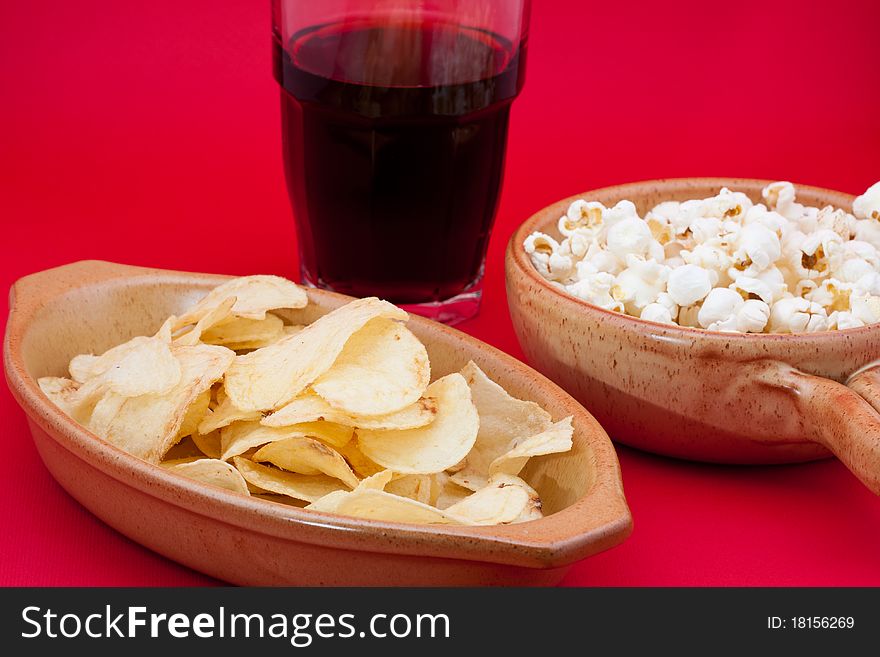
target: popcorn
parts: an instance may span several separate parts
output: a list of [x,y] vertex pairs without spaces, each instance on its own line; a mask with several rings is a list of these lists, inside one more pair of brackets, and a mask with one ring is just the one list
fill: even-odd
[[851,282],[855,282],[875,271],[875,267],[865,260],[860,258],[853,258],[845,261],[840,267],[836,269],[836,273],[842,281]]
[[755,222],[745,226],[741,231],[738,237],[737,244],[738,248],[733,255],[734,266],[737,270],[750,272],[746,275],[759,273],[773,264],[780,258],[782,252],[779,236],[769,228],[761,223]]
[[866,324],[871,324],[880,321],[880,296],[864,293],[853,292],[850,298],[850,311],[854,317]]
[[821,229],[830,230],[834,232],[840,236],[842,240],[849,240],[853,237],[857,221],[855,217],[840,209],[836,209],[830,205],[819,210],[817,217],[817,227]]
[[593,239],[582,232],[576,231],[560,246],[560,251],[564,254],[571,255],[578,259],[582,259],[587,253],[591,245],[595,243]]
[[805,297],[818,287],[816,281],[808,279],[801,279],[796,285],[793,296]]
[[706,330],[725,332],[738,332],[735,314],[725,320],[713,323],[708,326]]
[[766,304],[770,304],[774,301],[775,295],[769,284],[760,279],[741,276],[734,282],[730,284],[729,288],[734,291],[744,300],[751,300],[758,299],[762,301]]
[[880,296],[880,273],[876,272],[861,277],[853,286],[853,291],[857,294],[865,294],[877,296]]
[[680,306],[690,306],[703,299],[713,287],[714,282],[710,271],[699,266],[691,264],[686,264],[671,271],[668,278],[667,291],[674,302]]
[[753,205],[748,196],[740,192],[732,192],[726,188],[722,188],[718,195],[704,201],[704,206],[703,211],[705,216],[710,217],[716,217],[720,219],[735,218],[740,218],[751,209]]
[[793,185],[789,182],[781,181],[770,184],[762,190],[762,197],[767,201],[767,205],[787,219],[794,219],[803,214],[803,206],[795,202],[795,190]]
[[856,240],[864,241],[873,245],[876,249],[880,250],[880,221],[876,221],[867,219],[857,221],[854,232]]
[[551,279],[558,280],[563,280],[568,278],[574,268],[574,264],[572,258],[561,254],[557,252],[550,255],[547,265]]
[[653,214],[662,217],[671,222],[674,219],[680,215],[679,208],[680,210],[681,203],[676,201],[666,201],[660,203],[653,208],[648,214],[649,215]]
[[816,208],[798,204],[793,184],[777,181],[762,190],[763,203],[754,203],[744,194],[724,188],[712,198],[662,202],[640,217],[633,202],[621,201],[611,208],[584,199],[573,202],[557,224],[562,240],[537,232],[525,239],[524,249],[538,272],[553,285],[589,303],[658,323],[739,333],[806,332],[853,328],[880,322],[880,182],[855,200],[852,214],[831,206]]
[[782,240],[788,232],[798,229],[790,221],[775,211],[770,211],[764,206],[760,204],[750,208],[742,222],[746,225],[753,223],[760,223],[775,233]]
[[850,299],[852,292],[852,286],[843,281],[832,278],[824,280],[821,284],[803,296],[810,301],[816,303],[833,312],[840,311],[844,311],[850,309]]
[[646,255],[653,239],[651,232],[647,224],[641,219],[637,217],[627,217],[617,221],[608,229],[607,238],[607,250],[622,260],[629,254],[642,256]]
[[755,278],[768,286],[772,292],[774,301],[778,300],[784,297],[787,291],[787,286],[784,275],[778,267],[773,266],[758,274]]
[[763,332],[769,320],[771,309],[770,305],[760,300],[748,299],[738,308],[736,316],[736,327],[737,331],[745,333],[758,333]]
[[658,303],[650,303],[643,308],[639,317],[642,319],[659,323],[670,324],[675,324],[673,317],[668,308]]
[[693,240],[699,244],[701,244],[718,237],[721,231],[721,227],[722,223],[720,219],[716,217],[696,217],[689,225],[690,232]]
[[560,247],[558,242],[553,238],[543,233],[535,232],[528,236],[525,241],[524,246],[525,252],[529,255],[533,265],[546,278],[551,278],[549,264],[550,256],[557,252]]
[[558,222],[558,228],[561,234],[567,237],[570,237],[580,231],[591,231],[602,226],[603,222],[603,215],[606,209],[603,204],[596,202],[590,202],[579,200],[571,204],[566,213]]
[[604,271],[615,275],[621,272],[624,267],[623,261],[613,254],[594,243],[590,248],[585,256],[585,260],[595,267],[599,271]]
[[614,225],[623,219],[632,218],[640,219],[635,206],[630,200],[622,200],[613,207],[604,211],[603,217],[606,224],[610,227]]
[[716,288],[711,290],[705,298],[698,313],[698,323],[705,328],[709,328],[714,325],[734,320],[734,327],[737,311],[745,302],[741,295],[735,291],[728,288]]
[[845,267],[847,262],[853,260],[861,260],[868,263],[872,271],[876,271],[880,270],[880,254],[874,246],[867,242],[853,239],[853,240],[844,241],[841,245],[829,258],[829,266],[834,272],[839,272],[841,268]]
[[661,305],[669,311],[671,317],[676,318],[679,312],[679,307],[667,292],[661,292],[658,296],[655,302],[656,303]]
[[841,330],[851,328],[859,328],[865,326],[864,322],[856,317],[852,313],[844,311],[834,311],[829,317],[829,328],[835,328]]
[[614,299],[623,303],[628,314],[639,316],[644,307],[654,302],[660,293],[665,290],[670,271],[668,267],[658,264],[652,260],[646,261],[634,255],[627,255],[627,268],[616,277],[614,285],[611,289],[611,295]]
[[868,188],[865,193],[857,197],[853,203],[853,212],[856,218],[863,220],[873,220],[880,221],[880,181]]
[[605,272],[596,272],[572,284],[565,287],[566,291],[576,297],[605,309],[620,312],[625,312],[624,304],[611,297],[610,291],[614,283],[614,276]]
[[673,243],[675,239],[675,231],[670,221],[664,216],[654,213],[649,212],[645,217],[645,221],[654,239],[662,246]]
[[704,243],[696,245],[693,250],[682,250],[681,257],[685,263],[696,265],[715,272],[718,277],[719,284],[723,284],[728,283],[730,279],[726,271],[733,265],[733,261],[731,257],[726,251],[719,247]]
[[769,320],[770,332],[787,333],[810,332],[827,330],[828,324],[828,318],[825,309],[818,304],[800,297],[789,297],[776,302],[771,309]]

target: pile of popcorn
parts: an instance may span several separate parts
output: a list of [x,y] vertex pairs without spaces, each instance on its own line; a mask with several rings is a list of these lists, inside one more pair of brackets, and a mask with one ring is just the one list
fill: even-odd
[[788,182],[774,182],[763,189],[763,203],[753,204],[745,194],[725,189],[712,198],[660,203],[641,218],[632,202],[625,200],[608,209],[600,203],[576,200],[557,224],[563,241],[536,231],[525,240],[524,249],[541,275],[571,295],[602,308],[657,322],[719,331],[792,333],[854,328],[880,321],[880,181],[853,202],[853,215],[829,205],[821,209],[797,204],[794,186]]

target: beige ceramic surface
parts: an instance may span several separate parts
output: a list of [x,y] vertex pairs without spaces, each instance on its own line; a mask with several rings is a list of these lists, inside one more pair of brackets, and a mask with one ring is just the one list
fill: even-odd
[[[73,354],[101,351],[135,335],[153,333],[167,315],[176,314],[226,277],[146,269],[93,261],[81,262],[25,277],[13,286],[4,350],[5,371],[11,390],[27,414],[33,439],[49,471],[72,496],[111,526],[149,548],[200,571],[231,582],[250,585],[548,585],[559,581],[571,563],[620,543],[631,533],[631,517],[624,497],[617,458],[608,437],[594,418],[562,390],[515,359],[458,331],[414,316],[408,325],[427,345],[435,378],[459,369],[471,359],[514,395],[535,400],[557,418],[574,414],[574,448],[570,453],[532,460],[523,475],[542,495],[547,516],[539,521],[495,527],[446,527],[384,523],[312,512],[203,485],[137,459],[90,434],[52,405],[35,384],[38,376],[66,374],[66,365]],[[306,323],[350,300],[346,296],[310,289],[310,307],[287,315],[296,322]]]
[[[880,493],[880,413],[877,373],[867,366],[880,356],[880,328],[873,327],[795,335],[731,334],[654,323],[598,308],[561,291],[538,275],[522,248],[524,239],[536,229],[560,238],[555,224],[573,200],[583,198],[610,206],[623,199],[632,200],[642,214],[661,201],[708,197],[717,194],[722,186],[746,193],[756,202],[768,181],[744,179],[676,179],[634,183],[585,192],[545,208],[526,221],[511,237],[505,258],[508,301],[515,330],[529,362],[587,406],[614,439],[641,449],[682,458],[729,463],[776,463],[804,461],[836,454],[874,493]],[[851,211],[852,195],[797,184],[799,202],[822,207],[829,203]]]

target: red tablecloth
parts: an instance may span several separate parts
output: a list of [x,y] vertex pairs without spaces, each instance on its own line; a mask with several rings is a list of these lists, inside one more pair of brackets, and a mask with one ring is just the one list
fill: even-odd
[[[268,1],[155,0],[145,3],[43,0],[0,4],[0,289],[26,273],[80,259],[98,258],[159,267],[215,272],[296,274],[295,237],[280,164],[278,91],[270,73]],[[880,5],[874,0],[809,3],[764,0],[729,3],[535,0],[526,87],[514,107],[505,188],[488,262],[483,314],[460,328],[521,357],[508,317],[502,277],[503,247],[516,224],[557,198],[608,184],[655,177],[722,175],[779,178],[859,192],[880,178]],[[576,565],[564,583],[571,585],[880,585],[880,502],[835,461],[776,467],[724,467],[671,460],[619,447],[625,487],[635,520],[634,535],[623,545]],[[69,498],[45,471],[30,440],[22,414],[4,386],[0,391],[0,450],[0,585],[209,585],[213,580],[159,557],[111,530]]]

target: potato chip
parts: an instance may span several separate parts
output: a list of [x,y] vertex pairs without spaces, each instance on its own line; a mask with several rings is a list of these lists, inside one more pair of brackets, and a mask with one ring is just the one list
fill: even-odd
[[327,401],[315,394],[306,394],[296,398],[262,420],[262,424],[269,426],[287,426],[298,423],[324,420],[348,426],[366,429],[383,430],[418,428],[431,423],[437,412],[437,403],[433,398],[423,397],[403,409],[391,414],[374,416],[353,416],[331,406]]
[[383,470],[379,472],[363,479],[357,485],[356,490],[372,489],[375,490],[384,490],[385,486],[392,480],[394,473],[390,470]]
[[378,521],[432,524],[471,524],[470,522],[426,504],[378,490],[370,489],[363,489],[350,492],[343,496],[337,496],[338,502],[332,512]]
[[43,393],[57,406],[80,423],[85,423],[93,407],[84,409],[80,407],[81,399],[78,393],[81,386],[77,381],[61,377],[40,377],[37,382]]
[[276,341],[285,334],[283,321],[277,316],[267,312],[265,319],[261,320],[242,318],[235,318],[215,325],[202,333],[201,341],[210,344],[218,344],[226,346],[232,344],[252,342],[264,342],[268,344]]
[[386,318],[375,318],[351,336],[330,369],[317,378],[312,385],[313,390],[333,406],[351,415],[372,416],[393,413],[415,403],[422,395],[430,381],[430,365],[425,347],[403,324]]
[[80,356],[72,359],[70,367],[83,382],[83,386],[78,395],[80,399],[109,391],[125,397],[133,397],[146,394],[164,394],[177,385],[181,377],[181,366],[172,353],[170,346],[160,338],[139,336],[107,351],[99,357],[90,356],[84,361]]
[[258,411],[243,411],[235,407],[232,401],[224,395],[218,406],[213,410],[208,412],[201,421],[197,429],[199,433],[206,434],[230,425],[235,422],[246,421],[258,421],[262,418],[262,414]]
[[301,423],[288,428],[295,428],[303,434],[303,435],[317,439],[333,448],[337,450],[341,448],[352,440],[354,436],[354,431],[352,427],[345,426],[330,422],[322,421]]
[[368,478],[384,470],[384,468],[374,462],[362,453],[359,447],[357,439],[355,438],[345,445],[337,449],[346,460],[357,475],[363,478]]
[[70,362],[69,369],[72,378],[79,383],[84,383],[91,379],[103,374],[113,367],[127,354],[133,350],[143,349],[143,343],[156,341],[167,345],[171,344],[171,325],[176,319],[172,316],[166,320],[155,335],[151,337],[139,336],[113,347],[99,356],[91,354],[83,354],[75,356]]
[[409,498],[425,504],[431,504],[432,492],[432,478],[428,475],[404,475],[393,478],[384,488],[385,491],[403,497]]
[[344,491],[344,485],[339,479],[323,475],[310,476],[287,472],[271,467],[258,464],[241,457],[235,457],[233,461],[235,466],[247,482],[267,491],[306,501],[311,503],[335,491]]
[[548,429],[552,422],[550,415],[536,403],[517,399],[508,394],[503,388],[489,378],[472,360],[461,371],[471,389],[473,401],[479,415],[479,432],[473,449],[466,459],[466,474],[488,476],[489,466],[494,460],[508,451],[512,440],[534,435]]
[[88,380],[96,375],[99,365],[100,357],[92,354],[81,354],[72,358],[68,367],[71,378],[78,383],[84,383]]
[[99,379],[92,379],[92,383],[80,384],[72,380],[60,377],[43,377],[37,380],[41,390],[60,408],[75,420],[99,435],[103,435],[109,422],[115,415],[126,398],[106,391],[106,386]]
[[437,399],[438,412],[434,421],[426,427],[396,431],[357,430],[358,444],[363,453],[378,464],[402,474],[429,474],[441,471],[456,464],[465,457],[474,445],[479,427],[479,420],[466,380],[459,374],[453,373],[435,381],[427,389],[425,395]]
[[169,345],[172,343],[172,336],[175,325],[177,321],[177,317],[173,315],[167,318],[160,327],[153,337],[159,339]]
[[350,493],[350,491],[342,490],[338,490],[329,493],[309,504],[304,508],[315,511],[331,513],[336,513],[340,504]]
[[433,477],[434,488],[432,491],[432,505],[442,510],[447,508],[463,500],[473,492],[453,482],[451,478],[443,473],[436,473]]
[[[313,510],[327,512],[335,512],[342,501],[350,492],[341,490],[332,492],[309,505],[306,508]],[[364,490],[383,490],[393,477],[394,473],[390,470],[382,470],[377,473],[363,479],[354,490],[356,492]]]
[[206,312],[190,330],[173,339],[173,343],[179,345],[191,346],[199,343],[205,331],[231,317],[232,308],[236,302],[236,297],[230,296]]
[[350,441],[353,436],[353,430],[349,427],[345,427],[326,422],[305,423],[286,427],[265,427],[255,422],[237,422],[221,430],[221,458],[226,461],[233,456],[238,456],[250,449],[281,440],[297,437],[310,437],[318,439],[335,448],[343,446]]
[[255,275],[232,279],[213,289],[193,307],[179,317],[176,324],[178,327],[195,323],[229,297],[237,297],[232,312],[236,317],[259,320],[264,319],[267,311],[277,309],[297,309],[307,306],[308,298],[304,290],[292,282],[281,277],[268,275]]
[[173,347],[173,352],[180,364],[182,373],[178,385],[163,395],[145,395],[129,398],[121,406],[102,436],[109,442],[134,455],[151,462],[156,463],[174,441],[188,409],[194,400],[222,376],[234,357],[234,353],[223,347],[207,345]]
[[345,460],[339,453],[317,440],[306,437],[294,437],[267,444],[255,453],[252,460],[256,462],[269,462],[285,470],[307,475],[323,474],[339,479],[350,488],[356,488],[359,481]]
[[269,346],[290,335],[293,335],[301,331],[304,327],[301,325],[285,325],[280,335],[270,339],[260,340],[254,340],[230,343],[225,346],[236,351],[249,351],[258,349]]
[[257,448],[274,441],[281,440],[301,434],[296,429],[262,427],[259,423],[252,421],[232,423],[220,430],[221,440],[221,459],[226,460],[244,453],[253,448]]
[[230,463],[216,459],[198,459],[193,461],[170,464],[163,464],[168,470],[198,481],[246,495],[250,495],[245,479]]
[[180,428],[178,432],[178,438],[186,437],[198,432],[198,426],[209,411],[209,406],[211,399],[211,391],[209,388],[199,395],[193,402],[187,410]]
[[467,470],[463,470],[450,475],[450,481],[459,486],[473,492],[483,488],[488,485],[488,475],[483,475],[471,472]]
[[221,440],[220,431],[217,430],[204,435],[197,432],[192,433],[190,437],[199,450],[206,456],[216,459],[220,459],[221,455]]
[[540,510],[541,504],[537,492],[519,478],[506,475],[491,478],[487,486],[471,494],[459,502],[445,509],[446,513],[469,521],[474,524],[485,525],[506,524],[534,519],[541,516]]
[[372,297],[351,302],[321,317],[298,333],[284,338],[274,344],[236,358],[226,375],[225,389],[235,406],[243,410],[273,410],[289,402],[331,367],[350,337],[370,321],[378,317],[405,320],[408,316],[404,311],[387,302]]
[[128,398],[112,393],[107,393],[97,401],[85,425],[94,433],[100,436],[106,435],[112,422],[115,418]]
[[572,447],[573,428],[572,423],[572,415],[552,425],[549,429],[533,436],[514,440],[509,451],[495,459],[490,465],[489,471],[491,475],[502,473],[510,475],[518,475],[531,457],[570,451]]

